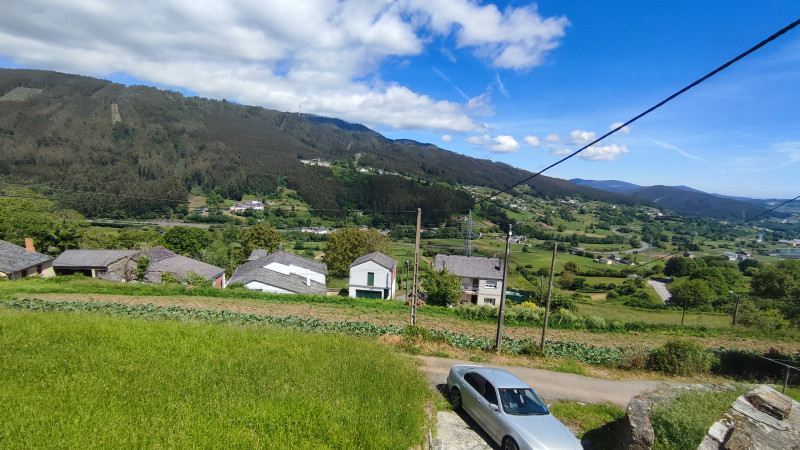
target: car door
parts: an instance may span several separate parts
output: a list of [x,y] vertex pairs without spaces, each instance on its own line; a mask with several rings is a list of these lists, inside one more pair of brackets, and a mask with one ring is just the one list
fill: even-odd
[[480,423],[480,421],[477,417],[478,411],[479,399],[482,397],[483,387],[485,380],[481,375],[473,372],[467,372],[464,376],[464,380],[468,386],[464,386],[461,393],[462,399],[462,408],[469,413],[471,417]]
[[487,380],[484,384],[483,389],[478,408],[482,414],[482,427],[495,441],[499,443],[502,436],[500,436],[501,431],[501,414],[498,402],[497,392],[492,383]]

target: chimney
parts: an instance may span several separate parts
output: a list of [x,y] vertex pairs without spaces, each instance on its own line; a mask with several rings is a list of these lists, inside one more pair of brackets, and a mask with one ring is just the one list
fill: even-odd
[[35,248],[34,246],[33,239],[31,238],[25,238],[25,248],[26,252],[31,252],[31,253],[35,252]]

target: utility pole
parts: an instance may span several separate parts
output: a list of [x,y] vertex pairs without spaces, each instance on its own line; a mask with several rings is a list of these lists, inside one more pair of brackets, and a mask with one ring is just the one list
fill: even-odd
[[405,285],[406,300],[408,300],[409,288],[409,267],[410,261],[406,259],[405,263],[406,273],[406,287]]
[[416,324],[416,312],[418,292],[418,271],[419,257],[420,239],[421,217],[421,208],[417,208],[417,215],[416,238],[415,247],[414,264],[412,293],[410,325],[415,326]]
[[509,261],[510,245],[510,241],[512,234],[512,226],[510,223],[507,238],[505,252],[505,258],[503,262],[503,268],[502,283],[501,296],[499,308],[498,324],[496,342],[496,348],[498,353],[501,351],[503,331],[504,314],[506,295],[506,287]]
[[687,307],[690,294],[688,291],[687,294],[685,298],[683,309],[681,320],[681,327],[683,327],[685,314]]
[[554,242],[554,246],[552,259],[548,289],[548,293],[546,303],[544,319],[542,335],[540,347],[543,354],[544,352],[544,346],[548,320],[549,316],[550,301],[551,299],[553,283],[554,273],[554,269],[557,252],[557,242]]

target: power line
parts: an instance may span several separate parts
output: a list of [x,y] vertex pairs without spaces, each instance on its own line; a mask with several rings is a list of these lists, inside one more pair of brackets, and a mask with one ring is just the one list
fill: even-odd
[[650,108],[624,123],[576,151],[553,163],[536,173],[518,182],[507,188],[497,192],[489,197],[476,201],[476,205],[525,183],[552,168],[579,154],[585,150],[657,109],[692,88],[696,86],[752,53],[794,28],[800,24],[800,18],[749,49],[732,59],[690,84],[686,86]]

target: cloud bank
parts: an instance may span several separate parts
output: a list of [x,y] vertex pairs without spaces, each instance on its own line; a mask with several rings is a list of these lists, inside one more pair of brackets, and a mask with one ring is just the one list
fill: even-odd
[[[534,5],[499,9],[494,4],[481,4],[467,0],[401,0],[396,2],[309,0],[303,2],[248,0],[238,1],[147,0],[128,2],[10,0],[0,3],[0,55],[21,66],[97,76],[124,75],[162,86],[181,86],[200,95],[291,111],[303,111],[398,129],[420,129],[453,132],[478,131],[485,127],[471,116],[491,112],[487,98],[467,99],[465,104],[438,99],[381,77],[382,65],[424,54],[437,36],[455,47],[429,49],[446,55],[463,48],[486,65],[498,69],[527,70],[542,63],[548,51],[556,47],[569,23],[565,17],[542,17]],[[498,76],[500,92],[506,94]]]

